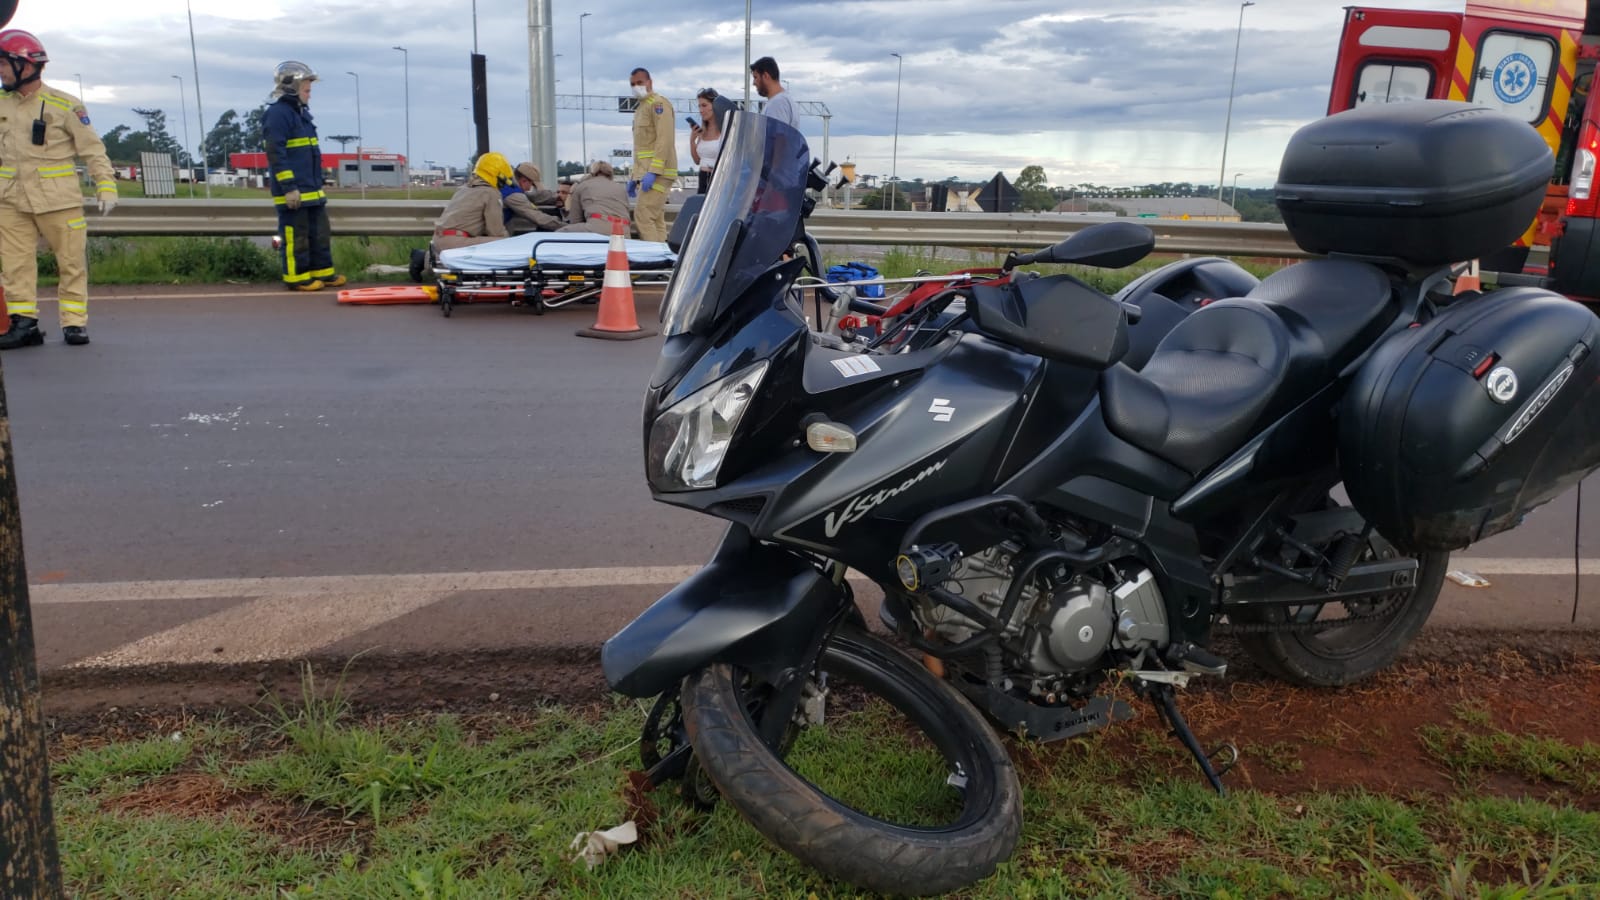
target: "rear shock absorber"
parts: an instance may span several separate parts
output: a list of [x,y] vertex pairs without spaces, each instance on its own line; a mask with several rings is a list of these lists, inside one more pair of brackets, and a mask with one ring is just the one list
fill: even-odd
[[1336,590],[1347,576],[1369,542],[1373,527],[1368,523],[1358,535],[1344,534],[1328,556],[1329,590]]

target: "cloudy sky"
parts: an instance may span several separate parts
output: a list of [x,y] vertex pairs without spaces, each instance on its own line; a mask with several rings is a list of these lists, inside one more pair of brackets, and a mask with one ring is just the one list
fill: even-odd
[[[786,0],[753,0],[753,56],[776,56],[795,99],[823,102],[832,111],[830,156],[855,160],[863,174],[889,174],[894,127],[897,51],[904,55],[897,168],[902,177],[978,179],[1041,164],[1052,183],[1134,184],[1161,181],[1216,182],[1240,5],[1234,0]],[[311,102],[322,134],[356,133],[356,71],[367,145],[404,151],[406,136],[400,44],[410,49],[411,158],[462,164],[471,148],[468,56],[473,47],[472,0],[192,0],[203,108],[208,126],[228,107],[244,111],[265,99],[274,65],[290,57],[308,62],[323,75]],[[183,0],[24,0],[11,25],[38,33],[52,57],[46,79],[73,93],[79,74],[96,128],[140,124],[133,107],[161,107],[177,122],[182,75],[193,147],[200,140],[188,27]],[[580,94],[579,14],[586,11],[584,59],[589,95],[623,95],[631,67],[645,65],[668,97],[688,97],[705,85],[738,94],[742,89],[744,5],[736,0],[554,0],[557,95]],[[1324,114],[1345,0],[1261,0],[1245,12],[1226,179],[1248,186],[1271,185],[1284,142],[1297,126]],[[527,155],[527,0],[477,0],[478,43],[488,58],[492,146],[517,159]],[[628,116],[591,111],[587,124],[590,157],[630,144]],[[581,157],[580,114],[574,110],[559,112],[557,150],[562,160]],[[1393,7],[1459,10],[1463,0],[1386,0]],[[805,131],[821,156],[822,120],[808,117]],[[680,137],[680,155],[687,166],[687,137]]]

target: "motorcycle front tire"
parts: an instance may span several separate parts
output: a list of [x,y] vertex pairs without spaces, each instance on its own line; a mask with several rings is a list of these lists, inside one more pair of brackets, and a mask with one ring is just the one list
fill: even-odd
[[966,779],[961,817],[946,828],[923,828],[900,825],[868,816],[832,798],[794,771],[763,741],[741,695],[744,673],[728,665],[714,665],[685,679],[682,695],[687,733],[704,770],[729,804],[770,841],[821,873],[867,890],[899,895],[931,895],[959,889],[991,875],[998,864],[1011,856],[1020,836],[1022,812],[1021,784],[999,737],[959,693],[900,650],[848,624],[837,631],[823,651],[819,670],[840,674],[896,707],[943,751],[948,764],[954,754]]

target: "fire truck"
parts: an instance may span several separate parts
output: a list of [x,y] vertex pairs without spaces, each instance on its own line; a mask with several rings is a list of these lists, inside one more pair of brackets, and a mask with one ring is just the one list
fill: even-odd
[[1594,182],[1600,145],[1600,111],[1591,82],[1600,56],[1600,0],[1468,0],[1463,13],[1347,7],[1328,108],[1330,114],[1367,104],[1432,98],[1459,100],[1492,108],[1524,120],[1544,137],[1556,158],[1554,174],[1541,211],[1515,245],[1479,262],[1499,283],[1538,284],[1590,302],[1600,302],[1600,186]]

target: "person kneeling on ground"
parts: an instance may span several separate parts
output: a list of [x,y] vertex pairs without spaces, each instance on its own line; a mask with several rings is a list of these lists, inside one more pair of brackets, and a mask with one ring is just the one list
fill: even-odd
[[568,200],[567,217],[570,224],[560,229],[564,232],[589,232],[608,235],[612,233],[613,223],[620,220],[624,225],[624,233],[629,233],[630,212],[626,187],[614,179],[614,170],[610,163],[600,160],[590,164],[588,176],[573,186]]
[[521,162],[514,171],[515,184],[501,190],[505,211],[505,217],[508,228],[513,232],[540,231],[557,231],[566,223],[543,211],[538,207],[554,205],[558,200],[557,193],[542,188],[540,184],[540,172],[537,166],[531,162]]
[[489,152],[479,158],[468,181],[455,191],[435,225],[434,236],[427,251],[419,250],[412,251],[410,271],[413,280],[420,282],[427,270],[431,269],[443,250],[497,240],[508,236],[502,199],[502,188],[515,186],[513,171],[507,159],[501,153]]

